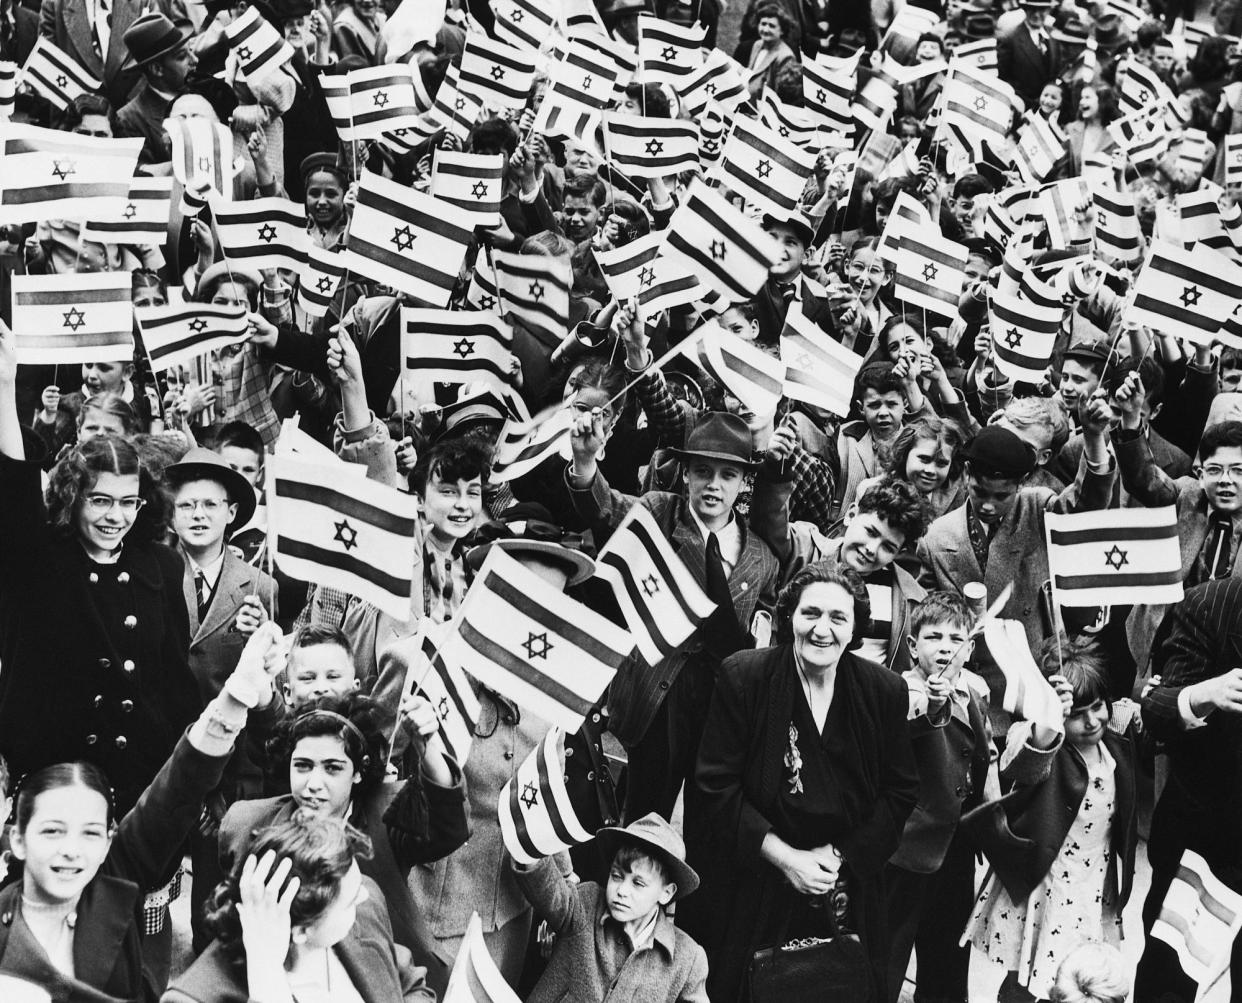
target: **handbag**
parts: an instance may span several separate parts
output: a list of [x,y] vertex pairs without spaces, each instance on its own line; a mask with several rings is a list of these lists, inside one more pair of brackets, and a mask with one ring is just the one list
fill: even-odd
[[830,921],[831,935],[823,938],[804,938],[756,951],[752,959],[749,972],[750,999],[755,1003],[872,1003],[875,997],[871,964],[858,936],[844,928],[844,917],[848,907],[848,894],[839,884],[825,899]]

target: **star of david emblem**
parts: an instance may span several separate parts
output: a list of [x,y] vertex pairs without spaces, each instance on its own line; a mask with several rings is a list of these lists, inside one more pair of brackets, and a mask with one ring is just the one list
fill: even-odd
[[583,90],[590,90],[592,86],[593,82],[593,77],[588,74],[584,78],[581,86]]
[[73,307],[64,314],[63,326],[74,332],[85,325],[84,314],[77,307]]
[[723,261],[726,255],[726,248],[724,242],[720,240],[714,240],[710,243],[709,251],[714,261]]
[[491,69],[490,74],[493,80],[499,82],[504,78],[505,72],[504,68],[498,65],[493,65]]
[[654,270],[648,266],[643,266],[639,273],[639,279],[640,287],[645,288],[649,287],[653,282],[655,277]]
[[458,96],[455,101],[454,106],[455,110],[460,111],[464,110],[466,106],[466,101],[464,97]]
[[641,581],[644,592],[648,597],[652,597],[658,593],[661,588],[659,580],[653,575],[649,575]]
[[548,654],[553,648],[548,639],[546,632],[538,634],[528,631],[528,638],[522,645],[526,651],[528,659],[538,658],[546,660]]
[[446,696],[440,699],[436,706],[436,712],[438,717],[443,720],[448,716],[450,709],[450,705]]
[[60,180],[63,181],[69,176],[76,173],[76,166],[73,160],[64,160],[56,159],[54,163],[53,169],[51,173]]
[[713,82],[709,81],[704,86],[705,92],[710,96],[714,96],[718,90],[717,85]]
[[1189,308],[1197,305],[1201,298],[1202,293],[1195,285],[1185,286],[1180,296],[1181,301],[1184,306]]
[[1119,570],[1129,563],[1126,551],[1120,549],[1118,545],[1114,543],[1113,547],[1104,554],[1105,563],[1114,570]]
[[661,58],[671,62],[676,60],[677,51],[675,47],[670,45],[671,46],[665,46],[661,51]]
[[327,276],[320,276],[316,281],[316,289],[320,294],[325,295],[332,289],[333,282],[331,278]]
[[766,158],[759,161],[757,168],[757,174],[760,179],[766,179],[770,174],[772,170],[771,164]]
[[376,107],[383,108],[390,102],[388,96],[384,90],[377,90],[373,95],[373,103]]
[[822,87],[816,90],[816,102],[822,104],[826,103],[826,98],[827,96],[825,91]]
[[1022,341],[1022,335],[1015,327],[1011,327],[1005,332],[1004,342],[1009,349],[1014,350]]
[[389,240],[396,248],[398,252],[403,252],[411,249],[415,238],[415,236],[408,225],[398,228],[394,228],[394,236]]
[[510,17],[511,21],[515,24],[519,24],[524,18],[524,11],[520,9],[516,9],[511,12]]
[[544,294],[542,283],[536,280],[531,282],[528,288],[528,293],[531,299],[537,303],[541,301]]
[[783,138],[788,138],[790,135],[790,131],[787,126],[781,125],[778,131],[779,135]]
[[335,529],[334,542],[340,542],[346,551],[349,552],[357,546],[357,531],[345,518],[338,522],[334,523]]
[[137,214],[136,206],[132,203],[127,203],[126,207],[123,213],[123,218],[127,220],[133,219]]
[[1097,210],[1096,219],[1097,226],[1107,226],[1107,218],[1105,213],[1101,210]]
[[205,172],[211,170],[212,165],[210,157],[205,156],[198,157],[197,164],[199,170]]
[[485,198],[487,194],[487,187],[486,183],[482,181],[478,181],[472,186],[471,193],[472,197],[478,200],[481,200]]
[[464,359],[473,354],[474,350],[473,342],[466,338],[462,338],[454,343],[453,350],[460,358]]
[[495,298],[489,295],[482,295],[479,299],[480,309],[485,311],[492,310],[495,306]]
[[277,233],[275,227],[269,223],[264,223],[259,227],[257,238],[265,243],[269,244],[277,238]]
[[646,145],[645,150],[649,156],[659,156],[663,151],[663,144],[659,139],[651,138]]
[[714,157],[717,153],[719,149],[719,144],[717,140],[704,140],[701,145],[703,153],[709,157]]
[[68,80],[66,76],[62,74],[56,76],[56,82],[57,86],[63,89],[67,86]]
[[1137,99],[1139,104],[1145,104],[1150,100],[1151,96],[1148,90],[1144,88],[1138,92]]
[[208,325],[207,321],[201,317],[196,317],[189,321],[188,326],[192,333],[197,334],[201,333],[207,329]]
[[986,109],[988,103],[986,98],[980,95],[975,97],[973,103],[974,109],[981,112]]
[[237,50],[239,58],[243,61],[249,61],[252,57],[252,51],[248,45],[242,45]]
[[398,138],[402,138],[409,134],[411,130],[407,128],[399,128],[388,133],[391,137]]
[[929,262],[923,266],[922,273],[923,279],[927,281],[933,281],[937,278],[938,268],[934,263]]
[[812,368],[814,363],[813,358],[807,352],[803,351],[798,353],[796,357],[792,360],[794,368],[804,370]]
[[520,798],[521,802],[525,805],[528,810],[534,807],[538,802],[538,789],[533,782],[528,782],[523,786]]

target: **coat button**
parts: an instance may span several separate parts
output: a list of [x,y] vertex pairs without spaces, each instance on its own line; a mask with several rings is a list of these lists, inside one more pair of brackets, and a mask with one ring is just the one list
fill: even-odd
[[102,695],[96,695],[94,698],[94,706],[97,708],[101,706],[103,702],[104,698]]
[[593,723],[598,723],[600,720],[600,713],[593,713],[591,719]]
[[90,745],[94,745],[98,739],[97,735],[93,734],[88,734],[86,737],[86,744]]
[[116,580],[118,584],[128,584],[130,577],[129,572],[122,571],[117,576]]
[[136,670],[136,666],[134,660],[125,660],[122,665],[124,671],[131,673]]
[[125,749],[127,745],[127,740],[125,736],[121,735],[115,739],[115,744],[118,749]]
[[96,572],[91,572],[88,577],[89,582],[92,584],[97,584],[99,581],[99,576]]
[[100,658],[97,663],[99,668],[105,670],[110,668],[112,663],[109,658]]
[[668,690],[670,685],[668,681],[661,681],[659,684],[659,688],[662,690]]
[[131,614],[125,617],[122,625],[128,629],[132,629],[136,627],[138,622],[137,617]]
[[592,781],[595,779],[595,775],[593,771],[588,771],[587,778],[588,781]]
[[126,699],[121,702],[121,708],[122,712],[127,713],[132,712],[134,704],[132,700]]
[[510,760],[514,759],[514,753],[510,750],[506,750],[503,755],[505,760]]
[[963,792],[961,786],[957,786],[954,792],[956,797],[961,797]]
[[566,747],[565,754],[567,758],[573,756],[573,749],[570,747]]

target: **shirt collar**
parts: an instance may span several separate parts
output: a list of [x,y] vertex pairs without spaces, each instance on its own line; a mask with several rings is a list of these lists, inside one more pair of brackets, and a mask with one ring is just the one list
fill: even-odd
[[687,503],[686,507],[696,527],[705,542],[710,532],[716,532],[719,543],[726,534],[731,536],[737,532],[737,527],[734,513],[730,512],[728,521],[724,527],[716,531],[709,530],[698,515],[693,506]]
[[[671,957],[674,953],[676,935],[673,922],[662,908],[658,908],[651,919],[638,934],[635,940],[630,944],[632,952],[637,952],[646,948],[658,945]],[[611,918],[602,894],[600,900],[600,913],[598,921],[599,928],[614,928],[620,937],[626,937],[624,926]]]
[[203,574],[205,581],[214,587],[219,578],[227,549],[227,545],[221,551],[218,557],[207,565],[200,566],[192,557],[187,556],[192,572],[196,574],[200,572]]

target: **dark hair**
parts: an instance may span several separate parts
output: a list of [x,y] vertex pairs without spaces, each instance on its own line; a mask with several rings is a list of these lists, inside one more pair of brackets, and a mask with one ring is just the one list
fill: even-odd
[[942,53],[945,51],[945,44],[941,36],[934,32],[928,31],[924,31],[918,38],[916,42],[915,50],[925,42],[932,42],[936,44]]
[[934,416],[925,416],[903,426],[892,446],[887,467],[887,474],[897,480],[906,481],[906,467],[910,453],[920,441],[927,439],[934,440],[937,444],[948,448],[950,457],[948,480],[953,481],[961,476],[963,463],[959,452],[966,439],[959,425],[951,419],[944,419]]
[[773,88],[778,98],[792,107],[804,107],[804,97],[803,71],[800,63],[794,60],[790,60],[775,67],[775,76]]
[[218,452],[227,447],[232,447],[246,450],[257,453],[262,461],[265,451],[264,443],[261,435],[254,427],[243,421],[230,421],[221,426],[214,438],[214,449]]
[[756,27],[761,19],[770,18],[776,20],[781,28],[781,39],[787,43],[794,34],[794,27],[787,13],[776,3],[765,2],[758,6],[753,15],[754,22]]
[[621,368],[601,359],[591,359],[574,368],[565,382],[568,388],[572,382],[575,389],[597,389],[617,399],[611,406],[614,418],[618,417],[625,408],[626,400],[624,391],[628,381],[625,373]]
[[1063,632],[1043,639],[1036,657],[1036,663],[1045,677],[1060,674],[1067,680],[1073,689],[1073,707],[1087,706],[1098,700],[1103,700],[1111,707],[1113,699],[1106,670],[1104,653],[1094,640],[1078,637],[1071,639]]
[[954,185],[952,192],[952,198],[974,198],[982,194],[988,194],[995,191],[994,185],[981,175],[976,173],[971,173],[960,177]]
[[816,564],[807,567],[794,576],[780,592],[774,612],[776,621],[775,638],[778,644],[792,642],[792,617],[806,588],[815,583],[835,584],[845,590],[852,598],[854,619],[853,638],[847,650],[854,650],[859,647],[870,623],[871,610],[868,592],[861,578],[853,571],[842,567],[830,568],[823,564]]
[[485,482],[490,475],[489,458],[487,451],[477,443],[466,440],[451,439],[437,443],[419,456],[408,478],[410,489],[420,497],[424,495],[428,481],[433,477],[439,477],[441,481],[452,483],[462,480],[469,481],[476,477]]
[[1196,53],[1187,63],[1187,69],[1198,86],[1214,83],[1225,75],[1229,65],[1229,52],[1231,40],[1220,35],[1211,35],[1201,42]]
[[623,196],[617,195],[615,193],[611,207],[611,214],[620,218],[625,224],[622,228],[622,245],[632,241],[651,232],[651,226],[649,218],[639,204]]
[[88,411],[93,411],[119,418],[122,423],[124,436],[136,435],[141,429],[141,424],[138,416],[133,407],[117,393],[101,393],[84,400],[78,415],[77,428],[81,428]]
[[652,118],[672,118],[672,109],[668,96],[658,84],[652,83],[634,83],[627,85],[624,96],[638,103],[643,115]]
[[[1218,362],[1218,371],[1222,371],[1226,369],[1242,369],[1242,349],[1228,346],[1226,346],[1221,351]],[[1242,62],[1238,65],[1242,66]]]
[[632,870],[634,865],[641,862],[648,864],[654,869],[663,883],[668,884],[674,880],[665,861],[638,842],[622,840],[617,847],[615,854],[610,864],[625,871]]
[[501,153],[507,158],[515,152],[518,146],[519,136],[511,124],[498,117],[492,117],[476,124],[470,131],[467,145],[472,153]]
[[291,926],[309,926],[323,915],[339,895],[341,882],[357,860],[371,857],[371,843],[366,835],[344,822],[299,810],[287,821],[273,824],[257,832],[246,852],[238,856],[231,874],[216,887],[205,906],[204,924],[209,933],[220,941],[228,955],[238,961],[243,957],[242,928],[238,907],[241,897],[239,883],[247,857],[261,858],[270,851],[277,862],[288,858],[292,865],[285,882],[296,877],[300,883],[290,906]]
[[351,693],[340,697],[324,696],[312,702],[284,721],[268,743],[269,756],[277,771],[287,775],[290,763],[299,741],[307,737],[332,736],[340,739],[347,754],[361,778],[355,788],[355,798],[362,797],[378,788],[385,778],[388,749],[388,742],[384,708],[371,698],[357,693]]
[[1115,393],[1131,372],[1138,372],[1143,384],[1145,400],[1153,407],[1161,403],[1164,398],[1166,380],[1163,366],[1149,354],[1137,362],[1131,359],[1121,363],[1110,365],[1101,380],[1102,387],[1110,396]]
[[[110,830],[116,822],[116,810],[112,790],[103,772],[94,764],[82,761],[53,764],[28,774],[21,779],[17,794],[16,817],[16,831],[23,836],[33,815],[38,797],[44,792],[68,787],[81,786],[100,794],[106,802],[106,825]],[[7,788],[8,770],[5,766],[5,784]]]
[[1242,421],[1230,420],[1217,423],[1206,429],[1200,440],[1198,452],[1198,459],[1203,463],[1221,448],[1242,447]]
[[744,300],[738,300],[730,303],[721,310],[721,314],[731,309],[735,309],[739,311],[745,320],[749,322],[755,321],[757,314],[757,305],[755,299],[748,299]]
[[946,590],[931,592],[915,606],[911,614],[910,629],[910,636],[917,639],[922,629],[927,626],[946,623],[954,627],[960,627],[969,630],[974,624],[974,615],[970,606],[963,596],[958,593]]
[[566,181],[562,191],[562,199],[566,200],[571,197],[588,200],[598,209],[605,205],[607,193],[605,186],[595,175],[578,175]]
[[1106,126],[1119,117],[1120,113],[1116,93],[1113,88],[1102,83],[1087,83],[1079,91],[1080,98],[1082,91],[1089,88],[1095,90],[1098,101],[1098,117],[1101,124]]
[[289,648],[291,653],[295,650],[327,644],[337,646],[348,652],[352,652],[351,644],[347,636],[340,628],[321,624],[307,624],[295,630],[291,637]]
[[912,485],[903,479],[890,476],[883,477],[876,483],[869,487],[856,498],[854,505],[859,513],[873,513],[894,529],[904,534],[906,546],[910,546],[922,537],[930,520],[927,503]]
[[108,118],[110,128],[115,132],[115,121],[113,108],[107,99],[101,95],[91,94],[80,94],[64,111],[64,119],[62,128],[71,132],[79,126],[87,115],[96,115]]
[[163,278],[154,270],[142,268],[138,268],[131,271],[131,298],[135,297],[142,288],[154,288],[158,290],[163,298],[167,301],[167,287]]
[[77,532],[75,521],[80,499],[91,490],[100,475],[106,473],[120,476],[139,475],[139,495],[146,503],[139,511],[125,539],[144,542],[161,540],[166,532],[170,511],[169,500],[142,462],[134,445],[126,440],[113,436],[98,436],[79,444],[51,469],[46,496],[49,524],[70,537]]
[[213,277],[207,282],[201,283],[196,290],[193,298],[195,302],[209,303],[216,292],[223,284],[230,283],[240,286],[245,289],[251,311],[257,311],[259,302],[259,285],[255,282],[254,277],[242,271],[234,272],[226,270]]
[[894,375],[894,366],[891,362],[880,361],[866,364],[856,377],[853,397],[856,401],[861,401],[866,391],[872,389],[881,394],[892,392],[896,392],[904,396],[904,390],[901,380]]

